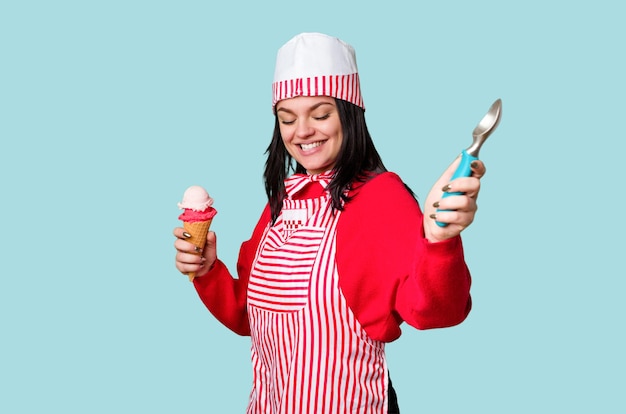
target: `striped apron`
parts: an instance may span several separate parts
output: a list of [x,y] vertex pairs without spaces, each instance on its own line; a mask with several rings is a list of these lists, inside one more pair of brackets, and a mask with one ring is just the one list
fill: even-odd
[[256,414],[351,413],[383,414],[387,412],[388,376],[383,343],[369,338],[347,305],[339,286],[335,260],[336,244],[336,228],[341,212],[337,210],[333,215],[328,193],[315,199],[295,200],[291,197],[312,181],[319,181],[324,187],[328,184],[327,177],[297,175],[286,180],[287,195],[280,215],[273,226],[267,228],[257,251],[248,286],[248,312],[251,329],[253,378],[253,387],[247,412]]

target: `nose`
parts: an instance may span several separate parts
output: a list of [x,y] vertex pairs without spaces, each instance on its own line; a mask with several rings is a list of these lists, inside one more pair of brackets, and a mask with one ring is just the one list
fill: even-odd
[[310,136],[314,135],[315,131],[313,127],[311,126],[307,120],[302,120],[297,122],[296,135],[299,138],[306,138]]

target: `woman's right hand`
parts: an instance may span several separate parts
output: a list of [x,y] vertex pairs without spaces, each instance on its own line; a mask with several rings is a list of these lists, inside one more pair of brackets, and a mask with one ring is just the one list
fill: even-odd
[[175,259],[176,267],[181,273],[186,274],[193,272],[196,273],[195,277],[200,277],[206,274],[212,267],[217,259],[216,246],[216,234],[210,230],[207,234],[207,241],[203,250],[199,250],[195,245],[187,241],[187,237],[184,228],[178,226],[173,232],[177,239],[173,245],[177,251]]

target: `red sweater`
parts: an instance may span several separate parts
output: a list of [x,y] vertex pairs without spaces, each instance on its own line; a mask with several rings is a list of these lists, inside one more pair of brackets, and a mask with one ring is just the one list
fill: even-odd
[[[352,190],[352,199],[346,204],[338,222],[337,233],[337,253],[336,257],[340,286],[348,304],[361,325],[372,339],[389,342],[398,338],[401,333],[400,326],[403,321],[418,329],[440,328],[459,324],[465,319],[471,309],[470,286],[470,275],[464,260],[463,249],[460,237],[430,244],[424,237],[422,213],[417,203],[396,174],[387,172],[379,175]],[[224,264],[219,259],[208,274],[194,279],[194,284],[201,299],[214,316],[228,328],[241,335],[251,335],[246,310],[246,297],[247,283],[257,248],[271,215],[267,205],[249,240],[241,245],[237,266],[238,279],[233,278]],[[316,184],[303,189],[298,198],[314,197],[323,189]]]

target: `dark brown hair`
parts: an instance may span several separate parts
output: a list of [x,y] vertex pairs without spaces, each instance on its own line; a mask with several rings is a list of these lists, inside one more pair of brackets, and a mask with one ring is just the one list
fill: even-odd
[[[334,170],[334,174],[327,188],[331,196],[333,209],[343,210],[343,204],[350,201],[347,192],[355,181],[364,181],[370,176],[387,171],[375,147],[366,125],[364,110],[360,107],[343,100],[335,99],[343,134],[342,143]],[[276,220],[280,212],[285,194],[284,180],[293,172],[306,174],[306,170],[290,156],[284,145],[280,132],[278,117],[275,117],[275,125],[271,142],[266,151],[267,157],[264,174],[265,188],[271,210],[272,222]]]

